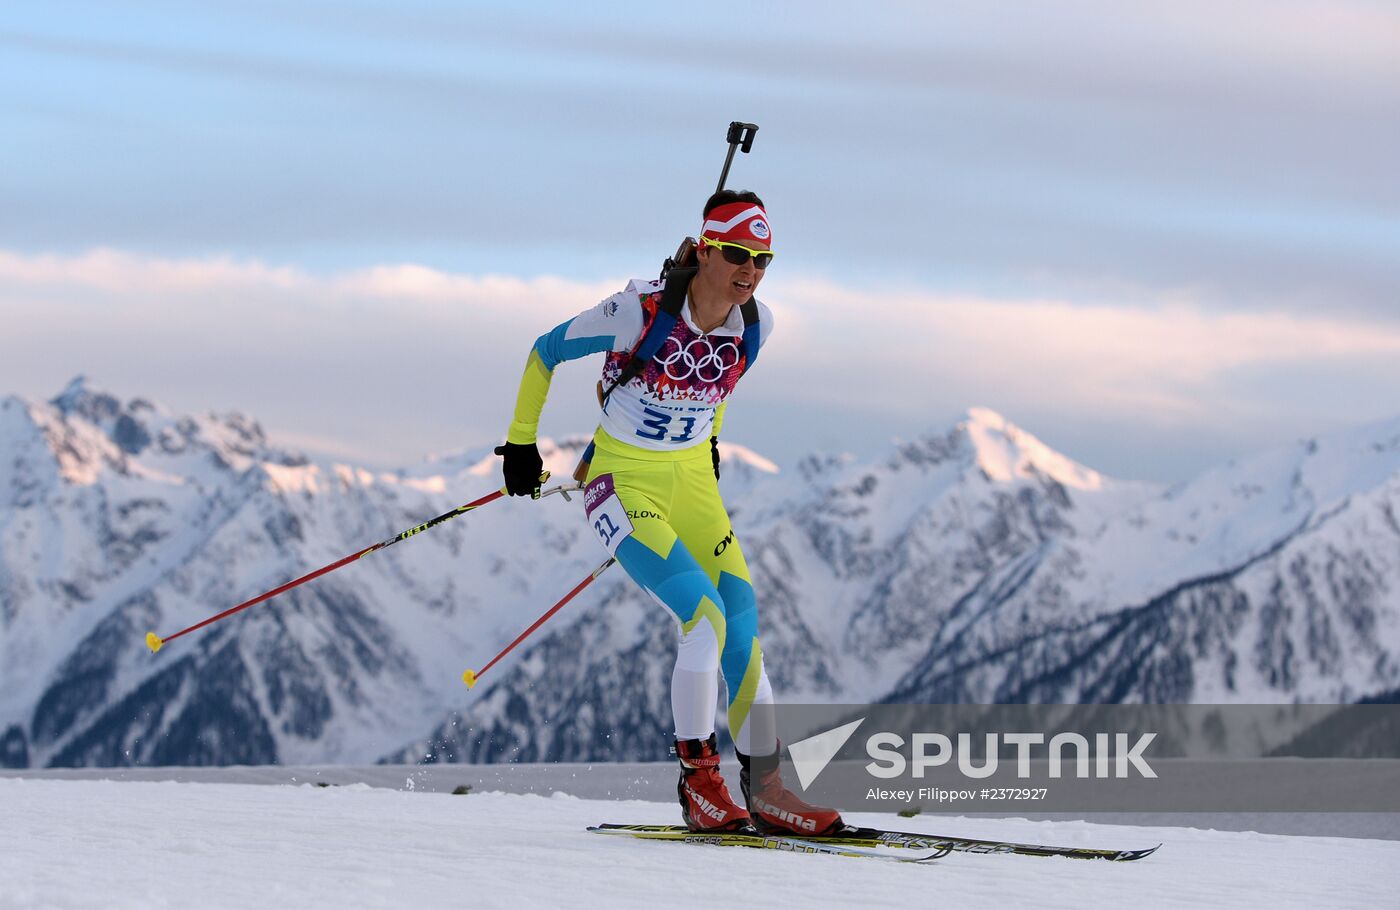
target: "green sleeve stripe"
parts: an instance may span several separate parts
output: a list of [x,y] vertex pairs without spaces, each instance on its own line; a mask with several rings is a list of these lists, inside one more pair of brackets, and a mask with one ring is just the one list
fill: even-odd
[[520,384],[513,416],[507,435],[507,441],[516,444],[530,444],[536,441],[540,416],[548,393],[552,378],[552,370],[545,366],[537,350],[531,349]]

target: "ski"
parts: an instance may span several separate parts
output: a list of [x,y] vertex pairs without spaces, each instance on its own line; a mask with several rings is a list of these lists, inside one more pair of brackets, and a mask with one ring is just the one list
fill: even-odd
[[738,832],[697,833],[680,826],[646,825],[615,825],[605,824],[587,828],[590,833],[626,836],[640,839],[715,846],[766,849],[797,853],[820,854],[882,860],[906,863],[928,863],[949,854],[951,848],[945,845],[937,845],[922,855],[905,856],[880,850],[876,843],[837,843],[828,839],[816,840]]
[[[930,835],[849,826],[838,834],[819,838],[801,839],[800,843],[842,850],[886,847],[930,851],[943,851],[939,855],[954,852],[1035,856],[1058,856],[1077,859],[1097,859],[1119,862],[1140,860],[1154,853],[1161,845],[1139,850],[1118,850],[1026,844],[1013,842]],[[691,833],[683,826],[665,825],[630,825],[605,824],[588,829],[600,833],[629,834],[633,836],[666,839],[683,839]],[[797,840],[790,838],[774,838],[778,840]],[[742,837],[757,837],[752,835],[738,835]]]

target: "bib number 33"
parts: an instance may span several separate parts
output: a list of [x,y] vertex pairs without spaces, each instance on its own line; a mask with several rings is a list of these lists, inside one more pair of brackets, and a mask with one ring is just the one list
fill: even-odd
[[611,474],[603,474],[596,478],[585,488],[584,497],[587,519],[601,543],[610,554],[615,556],[617,548],[621,542],[633,533],[634,527],[616,493]]

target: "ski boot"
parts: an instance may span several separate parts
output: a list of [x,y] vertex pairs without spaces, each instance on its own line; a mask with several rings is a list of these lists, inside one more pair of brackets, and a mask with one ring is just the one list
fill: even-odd
[[720,759],[717,751],[715,734],[706,739],[676,740],[676,752],[681,764],[681,774],[678,784],[678,794],[686,826],[693,832],[752,831],[749,814],[732,800],[727,787],[719,771]]
[[817,807],[807,804],[784,786],[779,769],[779,750],[768,756],[749,756],[737,752],[742,767],[741,786],[751,818],[751,823],[760,833],[783,836],[814,837],[830,836],[843,829],[845,825],[839,813],[833,809]]

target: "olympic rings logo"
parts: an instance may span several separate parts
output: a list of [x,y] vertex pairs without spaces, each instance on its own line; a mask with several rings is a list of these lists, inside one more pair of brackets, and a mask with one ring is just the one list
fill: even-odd
[[724,342],[716,346],[706,337],[697,338],[682,347],[678,340],[671,336],[666,342],[656,360],[661,364],[666,375],[672,380],[681,381],[694,377],[705,383],[719,382],[725,372],[738,364],[740,357],[739,348],[735,342]]

